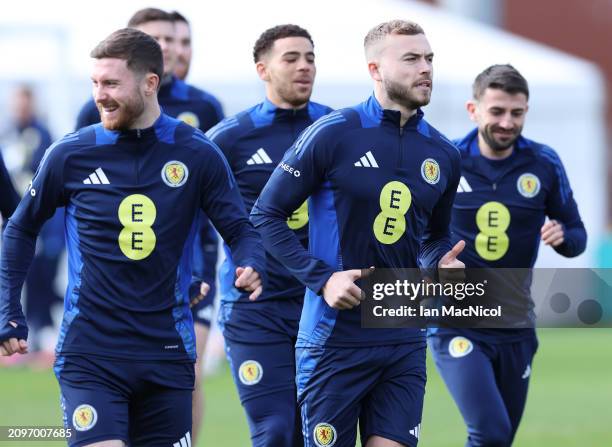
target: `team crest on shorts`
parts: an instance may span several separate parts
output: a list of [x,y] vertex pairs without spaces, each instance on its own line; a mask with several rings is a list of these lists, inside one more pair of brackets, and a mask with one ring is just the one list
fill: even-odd
[[192,112],[187,111],[182,113],[177,116],[177,119],[182,121],[187,124],[195,128],[199,128],[200,123],[198,118],[197,115]]
[[469,354],[473,349],[473,343],[467,338],[460,336],[452,338],[449,344],[449,353],[452,357],[457,358],[463,357]]
[[88,404],[82,404],[77,407],[74,411],[72,417],[72,421],[74,428],[78,431],[86,431],[92,428],[96,425],[97,421],[97,412],[94,407]]
[[246,360],[240,365],[239,372],[239,378],[242,383],[249,386],[257,384],[261,379],[263,375],[263,369],[260,363],[254,360]]
[[337,440],[337,434],[335,428],[331,424],[325,423],[320,423],[315,426],[313,434],[315,444],[319,447],[330,447],[334,445]]
[[421,166],[421,173],[424,180],[428,183],[433,185],[439,182],[440,176],[440,170],[439,165],[437,161],[431,158],[426,158],[423,162]]
[[531,173],[524,173],[518,178],[517,183],[517,189],[521,195],[527,198],[533,198],[539,193],[540,189],[540,182],[539,178],[535,175]]
[[183,185],[187,181],[188,175],[188,170],[185,164],[179,161],[174,160],[166,163],[162,169],[161,174],[162,179],[165,184],[173,188],[179,187]]

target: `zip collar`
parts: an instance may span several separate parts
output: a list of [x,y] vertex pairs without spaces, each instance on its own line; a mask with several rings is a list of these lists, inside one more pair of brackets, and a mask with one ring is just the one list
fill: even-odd
[[[378,126],[385,125],[390,125],[396,128],[399,128],[401,120],[401,112],[383,108],[373,94],[362,104],[361,111],[362,111],[361,115],[366,118],[369,122]],[[414,128],[414,129],[418,128],[424,116],[424,113],[421,108],[417,108],[416,113],[411,116],[404,125],[402,129]]]

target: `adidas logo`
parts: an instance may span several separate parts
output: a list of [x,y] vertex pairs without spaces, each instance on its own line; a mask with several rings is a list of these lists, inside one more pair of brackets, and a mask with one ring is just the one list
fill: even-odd
[[247,161],[247,165],[260,164],[266,164],[273,163],[273,162],[263,148],[259,148]]
[[365,155],[360,158],[360,160],[354,163],[354,166],[359,167],[364,167],[379,168],[379,167],[371,151],[368,151]]
[[84,184],[111,184],[101,167],[99,167],[91,174],[85,179],[83,181]]
[[418,425],[411,430],[410,429],[409,434],[413,436],[417,439],[419,439],[420,432],[421,428],[421,424],[419,423]]
[[472,189],[467,181],[464,176],[461,176],[459,184],[458,183],[457,193],[470,192],[472,192]]
[[179,441],[173,444],[173,447],[190,447],[192,446],[191,441],[191,437],[190,432],[187,432]]

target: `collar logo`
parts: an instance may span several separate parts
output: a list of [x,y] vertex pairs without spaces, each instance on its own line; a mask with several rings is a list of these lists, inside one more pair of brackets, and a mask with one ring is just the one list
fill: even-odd
[[437,161],[431,158],[426,158],[423,162],[421,166],[421,173],[424,180],[428,183],[433,185],[438,183],[440,176],[440,170],[439,165]]
[[524,173],[518,178],[517,183],[517,188],[519,193],[523,196],[527,198],[533,198],[539,193],[541,185],[539,178],[535,175],[531,173]]
[[336,443],[337,439],[337,435],[336,430],[331,424],[325,423],[320,423],[315,426],[313,434],[315,443],[319,447],[331,447]]
[[74,428],[78,431],[86,431],[92,428],[96,425],[97,421],[97,412],[94,407],[88,404],[82,404],[75,409],[73,413],[72,420]]
[[199,120],[196,114],[192,112],[188,111],[187,111],[180,113],[177,117],[177,119],[182,121],[187,124],[195,128],[199,128],[200,124]]
[[161,174],[162,179],[166,185],[170,187],[175,188],[182,186],[187,180],[189,172],[185,164],[179,161],[174,160],[166,163],[162,169]]

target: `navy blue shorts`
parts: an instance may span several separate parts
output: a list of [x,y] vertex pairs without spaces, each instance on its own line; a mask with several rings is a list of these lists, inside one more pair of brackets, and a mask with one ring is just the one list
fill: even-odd
[[222,304],[219,319],[225,339],[227,356],[240,399],[246,413],[251,435],[251,442],[253,447],[282,447],[302,445],[300,421],[296,397],[295,370],[295,344],[301,307],[295,302],[288,300],[242,305]]
[[517,430],[525,406],[533,358],[538,346],[535,334],[525,340],[493,343],[475,339],[465,334],[446,334],[430,336],[428,341],[437,368],[459,409],[467,426],[468,437],[466,447],[491,445],[510,446]]
[[192,395],[194,383],[194,367],[193,363],[112,360],[77,356],[63,356],[56,359],[55,370],[61,393],[60,399],[65,427],[72,429],[73,435],[69,441],[71,447],[81,446],[106,440],[120,439],[130,446],[164,447],[191,444],[192,404]]
[[419,435],[426,381],[426,345],[424,341],[408,344],[354,348],[322,347],[296,349],[298,400],[301,411],[305,447],[317,446],[354,447],[356,442],[356,428],[358,422],[363,446],[371,436],[376,435],[413,447],[417,445]]

